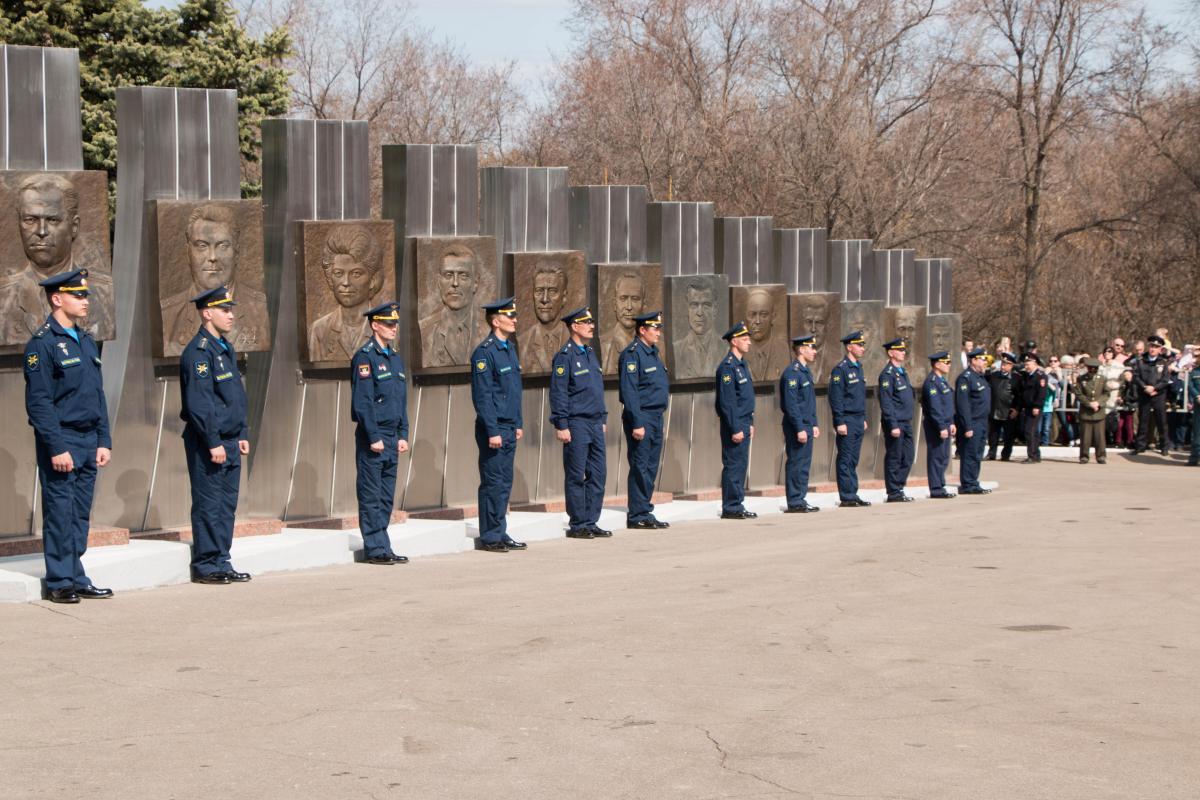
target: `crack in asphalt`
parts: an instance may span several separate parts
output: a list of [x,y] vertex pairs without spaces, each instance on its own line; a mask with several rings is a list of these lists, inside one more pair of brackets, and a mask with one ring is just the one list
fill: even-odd
[[751,778],[791,794],[805,794],[801,791],[784,785],[747,770],[742,770],[728,765],[729,754],[713,736],[707,728],[699,728],[717,751],[720,756],[720,768],[743,776]]

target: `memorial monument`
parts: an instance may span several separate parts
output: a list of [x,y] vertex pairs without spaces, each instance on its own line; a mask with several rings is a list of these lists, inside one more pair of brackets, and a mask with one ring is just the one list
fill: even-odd
[[814,343],[818,354],[809,368],[818,386],[828,385],[831,369],[842,357],[842,348],[839,340],[844,333],[841,321],[841,308],[840,297],[836,292],[789,294],[789,338],[809,334],[816,337]]
[[516,337],[522,372],[526,375],[548,374],[554,354],[564,345],[568,337],[568,330],[561,320],[564,313],[587,304],[586,273],[583,253],[578,251],[512,253],[508,256],[512,270],[513,288],[518,312],[523,314]]
[[[862,330],[865,343],[865,352],[862,360],[864,377],[869,387],[875,387],[879,375],[887,361],[887,356],[881,345],[886,340],[882,336],[883,311],[884,305],[882,301],[842,302],[842,333],[837,337],[856,330]],[[831,369],[845,354],[841,353],[830,364]]]
[[662,293],[661,266],[654,264],[597,265],[597,310],[600,323],[600,345],[598,349],[604,374],[616,374],[621,351],[631,343],[636,332],[636,317],[648,311],[662,308]]
[[909,343],[905,368],[913,385],[919,389],[928,374],[929,366],[927,355],[930,351],[928,347],[929,338],[926,315],[924,306],[898,306],[884,308],[882,337],[885,342],[901,336]]
[[664,279],[667,298],[666,321],[668,332],[665,343],[673,380],[712,379],[720,361],[729,350],[729,346],[720,336],[729,327],[728,278],[723,275],[708,274],[671,277]]
[[735,286],[730,289],[731,319],[744,321],[750,333],[752,345],[745,359],[755,382],[769,382],[778,379],[780,373],[791,361],[790,345],[787,336],[787,300],[786,287],[782,284],[766,284],[753,286]]
[[466,367],[473,349],[487,332],[479,305],[495,297],[496,240],[489,236],[462,236],[458,237],[416,237],[414,260],[420,349],[418,363],[420,369],[458,367]]

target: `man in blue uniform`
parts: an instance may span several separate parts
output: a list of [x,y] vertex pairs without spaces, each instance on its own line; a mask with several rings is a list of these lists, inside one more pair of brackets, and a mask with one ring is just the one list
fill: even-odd
[[476,414],[475,435],[479,456],[480,487],[478,491],[479,535],[475,548],[490,552],[504,552],[526,549],[525,543],[515,541],[507,535],[506,517],[513,477],[513,465],[516,443],[524,436],[521,403],[522,383],[515,343],[517,316],[514,297],[509,297],[482,306],[492,333],[474,349],[471,360],[472,380],[472,401]]
[[907,344],[903,338],[896,338],[884,344],[889,360],[879,376],[878,385],[878,396],[881,412],[881,424],[885,447],[884,479],[887,496],[886,502],[910,502],[914,499],[903,492],[913,463],[915,445],[912,426],[914,414],[914,391],[904,367],[907,351]]
[[596,352],[587,344],[594,337],[595,321],[587,306],[573,310],[561,319],[569,330],[569,340],[552,359],[549,391],[550,419],[557,439],[563,446],[566,509],[569,517],[567,538],[611,537],[612,533],[599,527],[598,522],[602,507],[606,475],[605,440],[607,413],[604,401],[603,373]]
[[945,489],[945,472],[949,464],[951,442],[958,432],[954,422],[955,406],[954,392],[946,380],[951,368],[951,356],[946,350],[930,354],[931,370],[922,387],[923,429],[927,450],[927,472],[931,499],[949,499],[956,496]]
[[403,361],[393,348],[397,333],[399,317],[397,302],[388,302],[365,311],[372,333],[371,339],[355,352],[351,364],[351,418],[357,425],[355,437],[356,459],[356,489],[359,511],[359,524],[364,546],[364,560],[369,564],[388,565],[406,563],[408,559],[392,551],[388,530],[393,509],[399,455],[408,451],[407,378]]
[[652,497],[663,444],[663,416],[668,403],[668,376],[657,346],[662,334],[662,316],[660,310],[635,317],[636,339],[622,351],[619,361],[619,397],[623,406],[622,423],[628,452],[627,509],[627,529],[657,529],[669,527],[669,523],[657,519],[653,513]]
[[820,436],[817,417],[815,393],[815,380],[808,367],[816,357],[815,335],[808,334],[793,338],[792,343],[795,359],[781,374],[778,389],[786,456],[785,471],[786,513],[806,513],[819,511],[819,507],[806,503],[814,440]]
[[250,581],[251,575],[233,570],[229,560],[240,485],[241,459],[250,452],[246,421],[247,399],[237,363],[237,354],[224,336],[235,328],[234,302],[223,285],[191,298],[201,317],[201,326],[180,355],[180,373],[182,406],[180,417],[185,423],[183,438],[191,488],[192,557],[191,566],[193,583],[225,584]]
[[963,432],[964,446],[960,462],[960,494],[988,494],[991,490],[980,487],[978,479],[985,449],[989,415],[991,407],[991,389],[984,375],[986,364],[986,350],[978,346],[967,353],[969,364],[967,369],[957,378],[955,396],[956,424],[959,431]]
[[96,599],[112,597],[112,590],[93,586],[80,561],[86,550],[97,469],[110,463],[111,443],[98,348],[89,334],[80,327],[87,320],[89,304],[87,270],[72,270],[40,281],[52,313],[33,334],[24,351],[25,403],[29,423],[34,429],[42,502],[46,598],[55,603],[79,603],[81,598]]
[[863,439],[867,428],[866,409],[866,388],[861,361],[866,348],[862,331],[854,331],[841,338],[847,355],[832,369],[828,394],[836,434],[836,474],[841,507],[865,507],[871,504],[858,496],[857,468]]
[[750,332],[744,322],[737,322],[722,336],[730,345],[730,351],[718,366],[715,377],[715,406],[719,421],[722,461],[721,487],[722,491],[722,519],[749,519],[757,517],[757,513],[744,509],[745,478],[748,465],[750,443],[754,435],[753,417],[755,402],[752,377],[744,359],[751,346]]

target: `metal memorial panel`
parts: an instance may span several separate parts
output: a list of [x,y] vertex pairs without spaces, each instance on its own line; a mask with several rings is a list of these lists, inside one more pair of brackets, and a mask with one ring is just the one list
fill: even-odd
[[773,217],[720,217],[715,220],[714,228],[715,234],[716,271],[729,277],[731,286],[766,284],[778,282],[777,265],[774,254],[774,238],[772,234]]
[[669,277],[664,279],[665,316],[664,320],[666,333],[659,348],[665,350],[673,381],[712,380],[719,362],[729,350],[728,344],[720,337],[729,328],[728,277],[714,274]]
[[177,357],[195,335],[201,324],[199,313],[191,299],[209,289],[225,285],[236,303],[236,326],[228,337],[235,350],[242,353],[269,350],[271,343],[267,304],[263,286],[262,205],[258,200],[210,200],[201,202],[161,200],[156,203],[158,331],[155,341],[157,358]]
[[0,278],[0,347],[22,348],[35,330],[44,323],[50,311],[40,280],[75,268],[87,268],[90,293],[87,329],[97,340],[112,340],[115,335],[115,311],[109,239],[107,175],[101,171],[28,172],[0,171],[0,262],[4,271]]
[[810,369],[819,386],[827,386],[831,369],[842,358],[842,349],[839,339],[842,334],[840,294],[830,292],[818,293],[790,294],[788,298],[789,306],[789,347],[791,337],[809,334],[814,335],[817,355]]
[[646,211],[648,192],[646,186],[630,185],[587,185],[569,187],[570,247],[585,252],[585,263],[641,263],[646,261]]
[[962,339],[962,326],[961,315],[953,313],[944,314],[928,314],[926,318],[927,338],[927,354],[945,351],[951,355],[951,376],[956,377],[961,371],[961,360],[960,355]]
[[710,274],[714,272],[714,205],[710,202],[665,201],[648,203],[646,213],[647,259],[662,265],[664,276]]
[[526,375],[548,374],[555,354],[568,339],[567,326],[560,320],[566,313],[587,304],[587,273],[582,250],[529,253],[514,253],[507,256],[516,306],[521,316],[516,337],[522,372]]
[[828,252],[826,231],[822,229],[776,229],[773,234],[777,278],[787,287],[789,293],[804,293],[825,292],[827,288],[828,273],[827,260]]
[[788,304],[786,288],[783,284],[766,284],[755,286],[732,286],[729,291],[731,321],[744,321],[750,333],[752,344],[745,360],[755,382],[769,382],[777,380],[781,371],[789,364],[791,359],[788,332]]
[[297,223],[299,229],[296,267],[300,356],[303,362],[346,365],[371,335],[370,326],[364,315],[367,310],[396,297],[394,246],[394,225],[389,221],[363,220],[305,221]]
[[657,264],[601,265],[596,266],[597,306],[592,312],[598,316],[599,353],[603,372],[610,375],[616,374],[621,351],[631,343],[636,333],[635,317],[647,312],[662,309],[662,267]]
[[844,348],[840,343],[841,336],[857,330],[862,330],[865,343],[865,353],[862,360],[865,378],[869,386],[874,386],[886,362],[886,352],[882,349],[883,337],[883,316],[884,304],[880,301],[842,302],[842,334],[834,338],[839,340],[836,345],[840,352],[837,358],[830,362],[831,369],[843,356]]
[[925,306],[909,306],[885,307],[883,318],[882,341],[888,341],[901,336],[908,342],[908,348],[905,368],[909,375],[911,383],[919,390],[929,372],[928,349],[929,338]]
[[465,371],[474,348],[486,335],[487,330],[480,304],[494,300],[496,293],[495,271],[496,247],[494,238],[489,236],[464,237],[415,237],[414,271],[417,315],[413,341],[417,343],[412,368],[445,372]]

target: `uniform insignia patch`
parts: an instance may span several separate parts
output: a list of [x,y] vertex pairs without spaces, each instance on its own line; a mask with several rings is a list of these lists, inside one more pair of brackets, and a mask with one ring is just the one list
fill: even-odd
[[796,380],[789,380],[788,382],[788,386],[794,387],[798,384]]
[[627,371],[634,372],[636,371],[636,364],[633,362],[631,362],[627,364]]
[[883,381],[881,385],[882,385],[883,388],[889,388],[890,384],[891,383],[887,381]]
[[561,365],[557,367],[555,371],[557,375],[562,376],[565,372],[565,368]]
[[26,359],[26,370],[32,372],[38,370],[39,366],[39,356],[35,353],[31,353]]
[[480,360],[476,362],[476,369],[479,371],[484,371],[487,365],[485,360]]
[[198,344],[198,349],[206,349],[207,347],[208,339],[203,337],[202,337]]
[[364,363],[359,366],[359,373],[360,377],[369,377],[371,373],[370,365]]
[[209,366],[207,362],[200,361],[195,364],[195,372],[200,377],[207,377],[209,373]]
[[840,380],[840,376],[833,376],[832,378],[832,382],[836,383],[841,381]]
[[727,374],[723,376],[723,381],[727,383],[731,382],[731,376]]

